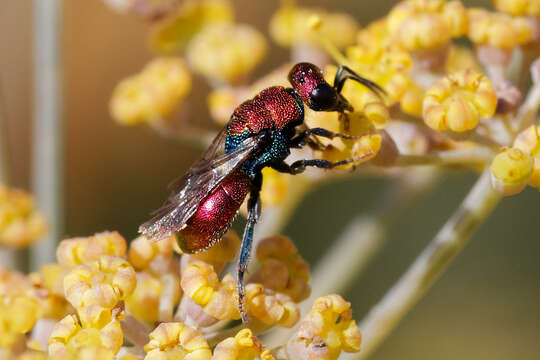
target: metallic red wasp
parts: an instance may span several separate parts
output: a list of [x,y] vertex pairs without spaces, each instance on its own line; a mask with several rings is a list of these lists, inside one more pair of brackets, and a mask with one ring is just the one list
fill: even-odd
[[244,308],[244,285],[243,278],[249,258],[252,243],[254,227],[260,214],[260,203],[259,194],[262,183],[261,169],[271,167],[281,172],[296,174],[303,172],[309,166],[327,169],[358,161],[370,154],[335,162],[319,159],[301,160],[288,164],[284,161],[290,153],[290,148],[300,148],[309,143],[312,135],[330,138],[338,137],[352,140],[359,137],[336,133],[320,128],[298,130],[304,119],[304,104],[316,111],[335,111],[345,115],[345,111],[353,111],[352,107],[340,93],[346,80],[357,81],[377,93],[384,93],[383,89],[344,66],[338,69],[332,86],[325,81],[319,68],[309,63],[298,63],[289,72],[289,80],[293,87],[289,88],[278,86],[266,88],[253,98],[244,102],[235,109],[227,125],[217,136],[203,156],[176,185],[173,193],[161,208],[156,211],[152,219],[140,226],[139,231],[149,239],[157,241],[178,232],[179,247],[188,254],[205,250],[214,245],[228,229],[241,204],[249,192],[247,225],[244,232],[238,268],[238,285],[240,310],[243,322],[247,320]]

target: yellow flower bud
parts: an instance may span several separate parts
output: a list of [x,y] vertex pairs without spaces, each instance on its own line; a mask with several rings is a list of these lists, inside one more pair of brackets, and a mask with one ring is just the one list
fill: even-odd
[[205,251],[195,254],[190,254],[189,258],[201,261],[206,263],[212,265],[216,273],[220,274],[228,263],[234,260],[240,246],[240,239],[234,230],[230,230],[221,238],[222,239],[209,249]]
[[263,35],[249,25],[225,24],[217,24],[206,28],[197,35],[189,45],[186,54],[192,69],[206,77],[210,83],[234,83],[240,81],[255,68],[264,58],[267,48],[266,40]]
[[532,125],[526,129],[518,135],[514,142],[514,147],[518,148],[522,150],[531,154],[534,158],[534,167],[533,172],[529,181],[529,185],[536,187],[540,187],[540,127],[536,125]]
[[273,326],[275,325],[288,328],[292,327],[297,323],[300,317],[300,310],[293,300],[289,296],[275,292],[269,289],[265,289],[263,285],[251,283],[246,285],[246,301],[248,308],[249,315],[260,320],[265,324]]
[[309,296],[311,292],[311,288],[308,284],[309,280],[309,264],[301,257],[293,243],[290,239],[284,236],[276,236],[261,240],[258,245],[256,251],[256,257],[260,264],[260,268],[249,281],[259,282],[268,288],[280,293],[288,295],[296,302],[300,302]]
[[396,5],[388,15],[388,29],[393,38],[409,50],[418,50],[432,48],[442,44],[448,43],[451,38],[460,36],[465,33],[467,28],[466,11],[462,4],[458,1],[452,1],[448,2],[440,0],[405,0]]
[[481,71],[481,67],[477,60],[475,55],[473,51],[469,48],[462,46],[453,45],[450,46],[448,56],[445,65],[445,72],[449,74],[471,69],[474,71],[479,72]]
[[147,353],[145,359],[146,360],[177,359],[180,360],[184,359],[189,360],[211,360],[211,351],[206,340],[200,331],[178,322],[176,323],[162,323],[153,331],[149,335],[150,339],[149,343],[145,345],[144,349]]
[[269,167],[267,167],[262,170],[263,176],[263,184],[261,190],[261,200],[263,206],[275,206],[280,204],[287,198],[288,194],[288,190],[290,183],[291,179],[290,175],[279,172]]
[[66,298],[75,308],[79,309],[86,306],[94,304],[107,308],[113,308],[120,301],[128,297],[134,291],[136,284],[136,276],[133,267],[126,261],[118,257],[106,256],[102,256],[100,260],[82,265],[74,269],[64,277],[64,286]]
[[274,360],[274,358],[269,350],[264,350],[264,346],[257,337],[255,337],[249,329],[240,330],[233,339],[233,337],[228,338],[219,343],[214,350],[212,360],[252,360],[258,357],[262,360]]
[[337,359],[342,351],[349,352],[359,352],[361,343],[361,334],[355,323],[351,318],[352,313],[350,308],[350,304],[338,295],[330,295],[316,299],[312,309],[301,322],[298,330],[295,335],[291,338],[287,344],[287,352],[291,358],[300,359],[316,359],[333,360]]
[[478,8],[468,9],[469,28],[468,32],[468,36],[472,42],[478,45],[489,45],[498,48],[507,49],[512,48],[517,45],[524,44],[530,41],[532,36],[532,30],[531,26],[525,19],[519,18],[513,18],[507,14],[491,12]]
[[110,103],[110,111],[113,118],[122,125],[133,125],[148,122],[160,122],[173,111],[176,106],[186,97],[191,88],[191,76],[183,61],[179,58],[169,57],[160,57],[150,62],[140,73],[127,78],[119,83],[114,90]]
[[0,245],[21,248],[35,243],[46,231],[46,226],[44,218],[35,208],[34,200],[29,194],[21,190],[8,188],[4,185],[0,184]]
[[151,45],[157,52],[174,53],[183,50],[192,39],[196,35],[205,28],[213,24],[226,23],[232,22],[234,18],[234,11],[231,3],[227,0],[185,0],[177,10],[162,22],[157,24],[152,32],[151,39]]
[[533,172],[534,166],[534,158],[526,151],[521,150],[518,148],[506,148],[493,159],[491,166],[492,184],[495,190],[504,195],[513,195],[522,191],[527,184]]
[[[76,315],[69,315],[57,323],[52,332],[49,341],[49,356],[53,358],[71,357],[80,356],[84,352],[88,352],[88,356],[93,353],[105,353],[112,352],[113,355],[117,353],[122,345],[123,341],[123,335],[120,324],[115,318],[102,326],[84,326]],[[108,351],[102,351],[98,348],[104,348]],[[92,360],[92,357],[87,358]]]
[[272,39],[281,46],[289,47],[299,43],[308,42],[314,44],[320,44],[320,37],[325,38],[338,48],[342,48],[354,43],[358,25],[355,19],[346,13],[330,13],[320,9],[304,8],[300,8],[290,3],[285,3],[272,17],[270,21],[269,30]]
[[536,0],[494,0],[493,2],[496,8],[500,11],[508,13],[512,15],[523,16],[527,16],[540,17],[540,1]]
[[90,262],[99,260],[103,255],[107,255],[120,257],[124,257],[126,253],[126,240],[117,232],[102,232],[89,237],[81,237],[63,240],[59,245],[56,253],[59,264],[72,268]]
[[139,272],[137,275],[137,285],[134,291],[125,301],[126,308],[135,318],[148,323],[153,323],[158,321],[159,311],[159,302],[162,291],[162,284],[158,279],[145,272]]
[[135,269],[140,271],[145,270],[157,276],[165,274],[178,273],[178,263],[174,256],[174,250],[176,239],[174,235],[170,236],[157,242],[150,241],[143,236],[137,238],[131,242],[128,253],[129,257],[129,261]]
[[427,125],[434,129],[439,131],[450,130],[460,132],[472,129],[477,126],[479,118],[487,118],[493,115],[495,111],[497,103],[497,97],[491,81],[482,74],[469,70],[448,75],[433,86],[427,90],[423,103],[423,117]]
[[216,273],[212,265],[199,261],[192,261],[184,270],[182,274],[181,286],[186,296],[187,296],[202,308],[206,313],[212,317],[220,320],[229,319],[238,319],[240,316],[238,309],[237,288],[236,282],[229,273],[220,282]]
[[[350,59],[353,70],[373,81],[383,88],[387,94],[386,100],[390,105],[400,100],[407,89],[410,81],[409,77],[412,66],[412,59],[410,54],[401,47],[394,44],[386,45],[379,44],[378,46],[372,47],[361,45],[347,47],[346,52],[348,59]],[[377,102],[384,105],[383,101],[365,87],[353,81],[346,81],[342,94],[351,102],[356,111],[363,111],[364,104]],[[381,108],[378,113],[379,121],[374,121],[378,128],[382,127],[388,120],[389,116],[387,113],[383,113]],[[363,93],[367,93],[369,97],[362,100],[362,98],[356,98]],[[331,70],[328,75],[331,75]]]
[[402,110],[406,113],[415,116],[422,116],[422,107],[425,90],[414,82],[411,82],[409,87],[401,99],[400,104]]
[[38,301],[28,296],[0,296],[0,324],[1,328],[0,337],[0,348],[8,348],[12,345],[24,334],[30,331],[34,326],[41,313]]

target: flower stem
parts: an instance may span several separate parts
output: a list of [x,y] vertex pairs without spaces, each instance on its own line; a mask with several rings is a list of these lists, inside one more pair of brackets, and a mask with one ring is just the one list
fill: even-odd
[[486,168],[462,203],[428,246],[418,257],[412,265],[396,284],[392,287],[376,306],[369,312],[359,326],[364,336],[364,342],[362,351],[359,356],[347,356],[347,358],[366,359],[378,346],[425,293],[467,243],[471,236],[491,213],[502,197],[491,188],[489,169]]
[[399,155],[394,164],[394,166],[436,165],[484,165],[490,162],[493,157],[492,151],[487,148],[481,147],[476,148],[451,150],[435,152],[423,155]]
[[62,161],[63,131],[61,119],[62,106],[61,63],[61,28],[62,0],[34,0],[34,86],[35,90],[34,103],[33,166],[33,191],[36,197],[38,206],[47,216],[49,223],[48,235],[32,248],[31,264],[32,270],[37,270],[41,265],[54,260],[57,240],[63,235]]

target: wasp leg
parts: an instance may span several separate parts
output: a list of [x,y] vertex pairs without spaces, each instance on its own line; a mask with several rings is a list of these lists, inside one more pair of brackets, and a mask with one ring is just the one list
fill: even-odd
[[322,159],[308,159],[300,160],[296,161],[289,165],[284,162],[273,164],[271,167],[278,171],[291,174],[298,174],[303,172],[308,167],[314,167],[326,169],[331,169],[335,167],[344,165],[356,162],[371,156],[374,154],[372,152],[368,152],[368,153],[355,157],[335,162],[330,161]]
[[304,146],[308,140],[310,135],[314,135],[330,139],[339,138],[354,140],[360,139],[362,137],[369,134],[368,133],[361,135],[350,135],[332,132],[332,131],[322,128],[311,128],[304,131],[292,139],[290,145],[295,148],[300,148]]
[[245,297],[244,276],[249,260],[253,239],[254,228],[259,218],[261,210],[260,194],[260,186],[262,182],[262,177],[260,173],[257,178],[257,183],[251,192],[248,202],[248,214],[247,223],[244,231],[241,248],[238,266],[238,284],[239,308],[243,323],[247,323],[247,316],[244,304]]
[[379,97],[386,94],[385,90],[375,83],[359,75],[352,70],[348,66],[341,65],[336,73],[334,80],[334,89],[340,94],[342,90],[346,80],[352,80],[358,82],[366,87],[374,93],[378,95]]

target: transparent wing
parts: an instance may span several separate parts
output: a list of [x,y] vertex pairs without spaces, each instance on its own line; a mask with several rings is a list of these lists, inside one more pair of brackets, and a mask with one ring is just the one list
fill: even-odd
[[153,218],[139,227],[139,232],[152,240],[157,241],[171,235],[180,230],[189,219],[196,211],[200,203],[213,190],[232,172],[239,166],[253,153],[258,149],[259,140],[264,135],[256,135],[245,140],[231,152],[227,154],[224,153],[225,128],[215,139],[201,159],[175,184],[173,192],[166,202],[152,214]]

